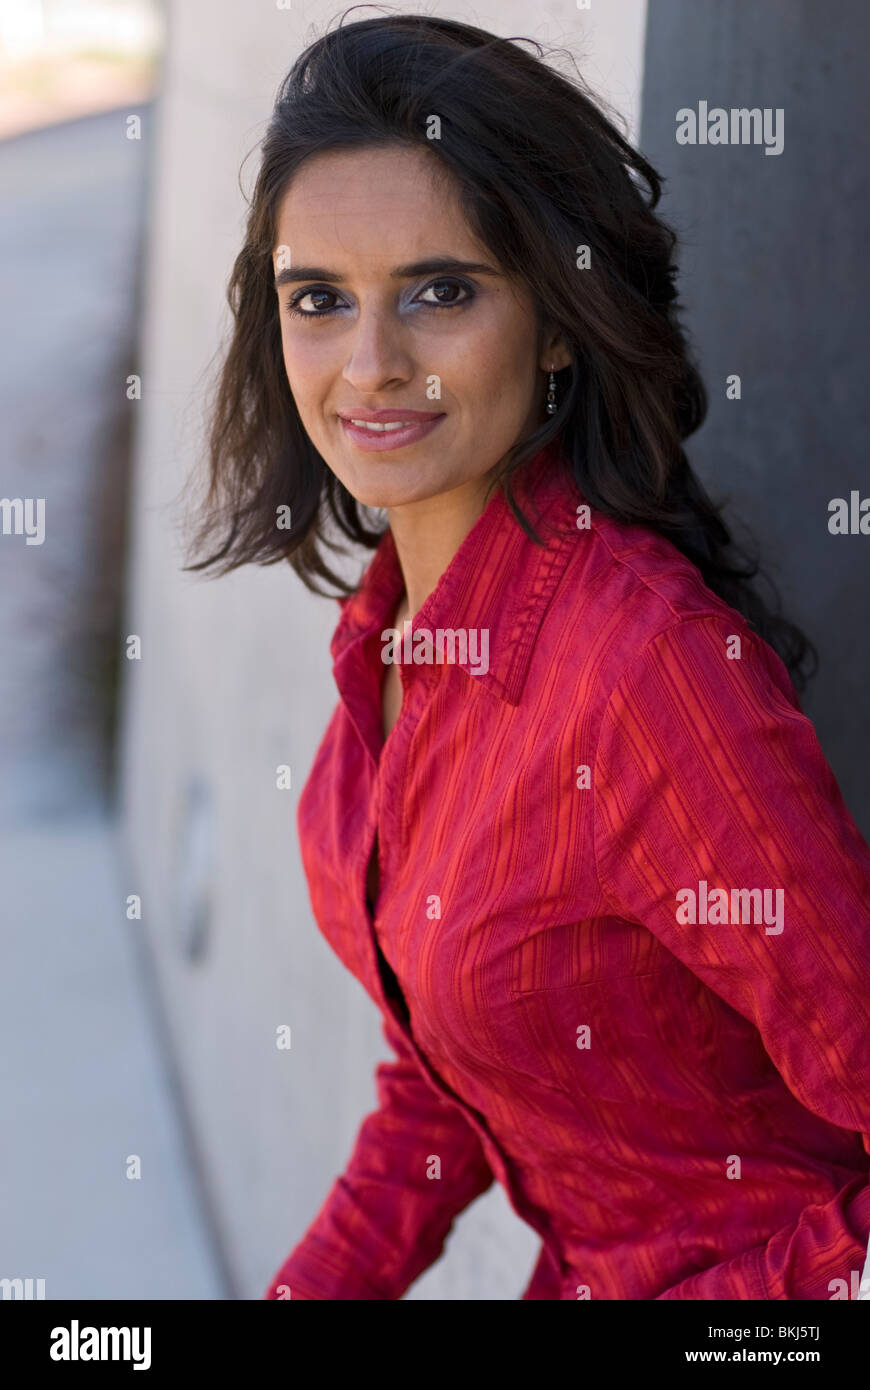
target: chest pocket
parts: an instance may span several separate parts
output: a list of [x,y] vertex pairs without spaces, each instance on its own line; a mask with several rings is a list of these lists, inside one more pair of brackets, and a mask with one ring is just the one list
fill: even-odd
[[[573,1099],[648,1106],[651,1102],[688,1110],[709,1096],[719,1028],[717,1001],[702,981],[652,939],[604,955],[574,966],[574,979],[570,979],[570,952],[557,948],[543,951],[526,942],[515,963],[512,997],[514,1018],[522,1046],[534,1055],[539,1071]],[[625,969],[633,963],[640,969]]]

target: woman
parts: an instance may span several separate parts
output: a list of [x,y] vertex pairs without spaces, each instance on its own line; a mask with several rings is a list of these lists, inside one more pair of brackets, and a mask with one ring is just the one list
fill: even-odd
[[[798,699],[813,652],[799,630],[763,605],[717,511],[689,467],[681,443],[704,419],[705,395],[677,321],[673,233],[654,215],[660,181],[582,89],[517,44],[445,19],[404,16],[342,25],[301,55],[279,92],[230,297],[236,325],[215,403],[203,570],[287,559],[308,587],[335,586],[343,607],[331,647],[340,698],[299,801],[299,836],[314,912],[325,937],[379,1005],[396,1061],[377,1068],[379,1107],[365,1119],[347,1166],[264,1296],[301,1299],[397,1299],[439,1255],[454,1217],[496,1179],[543,1241],[524,1299],[823,1299],[862,1272],[870,1227],[870,1058],[866,1004],[870,974],[870,852],[850,816]],[[324,551],[344,537],[375,552],[358,587],[343,583]]]

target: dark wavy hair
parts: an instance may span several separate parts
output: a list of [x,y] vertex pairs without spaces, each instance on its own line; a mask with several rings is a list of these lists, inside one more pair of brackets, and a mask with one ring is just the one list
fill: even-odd
[[[203,560],[184,568],[224,573],[246,563],[289,562],[309,589],[322,594],[324,580],[341,596],[354,590],[328,563],[327,552],[348,553],[340,537],[373,550],[384,531],[328,468],[302,426],[284,370],[273,260],[279,202],[303,160],[323,152],[389,144],[417,147],[435,155],[454,179],[468,224],[504,270],[530,287],[540,322],[560,326],[572,350],[572,363],[557,373],[558,411],[508,452],[496,476],[518,521],[535,540],[539,539],[513,497],[510,477],[557,435],[584,499],[607,516],[654,529],[694,562],[708,587],[741,614],[782,659],[797,689],[802,690],[819,663],[816,650],[799,628],[780,615],[776,588],[731,533],[688,462],[681,443],[701,425],[708,399],[678,319],[674,231],[654,213],[664,180],[624,137],[575,72],[568,78],[543,60],[543,47],[532,39],[507,39],[447,18],[404,14],[346,23],[347,10],[338,24],[303,51],[280,86],[265,136],[243,244],[226,290],[234,327],[209,408],[207,489],[192,551],[213,547]],[[750,582],[761,574],[777,606],[770,608]],[[277,509],[292,501],[290,530],[276,526]],[[434,112],[441,118],[441,139],[427,139],[427,121]],[[577,274],[577,248],[590,247],[591,267]]]

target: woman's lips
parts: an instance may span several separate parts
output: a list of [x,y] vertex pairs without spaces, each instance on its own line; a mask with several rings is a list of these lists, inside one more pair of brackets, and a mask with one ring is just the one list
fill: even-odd
[[354,425],[350,419],[340,416],[341,424],[346,436],[363,451],[382,451],[400,448],[417,441],[430,433],[446,415],[442,413],[437,415],[410,421],[401,427],[387,430],[371,430],[363,426]]

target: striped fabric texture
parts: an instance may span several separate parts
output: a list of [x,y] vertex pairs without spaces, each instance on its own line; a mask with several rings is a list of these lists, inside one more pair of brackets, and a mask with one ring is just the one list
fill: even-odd
[[[339,699],[300,799],[297,824],[313,910],[322,934],[377,1004],[394,1058],[376,1068],[377,1107],[364,1119],[346,1168],[264,1294],[265,1298],[395,1300],[439,1257],[455,1217],[496,1180],[542,1241],[522,1299],[815,1300],[854,1296],[870,1233],[870,855],[781,661],[671,544],[644,527],[615,522],[586,504],[553,443],[524,468],[515,492],[541,543],[528,537],[497,490],[392,654],[400,663],[403,710],[385,743],[379,706],[385,647],[403,585],[392,535],[386,532],[355,595],[344,601],[331,648]],[[379,894],[371,911],[365,893],[371,854],[378,854]]]

